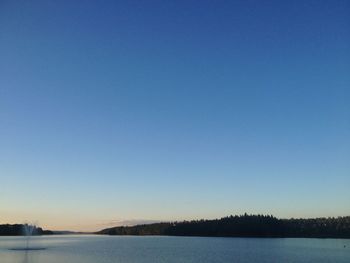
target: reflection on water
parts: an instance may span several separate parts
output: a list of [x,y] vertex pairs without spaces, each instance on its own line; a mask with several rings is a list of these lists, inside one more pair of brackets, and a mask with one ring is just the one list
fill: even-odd
[[190,263],[200,262],[205,263],[218,263],[237,262],[244,263],[259,262],[263,263],[284,262],[292,263],[315,262],[323,263],[330,262],[346,263],[350,262],[350,240],[332,239],[271,239],[237,238],[209,238],[187,237],[134,237],[86,236],[49,236],[45,237],[34,237],[32,247],[47,247],[43,250],[16,251],[11,249],[23,247],[23,239],[19,237],[0,237],[0,263],[7,263],[113,263],[117,262],[130,263],[173,263],[177,262]]
[[30,262],[29,258],[29,254],[28,251],[24,251],[24,257],[22,263],[29,263]]
[[[18,262],[23,263],[30,263],[37,262],[36,255],[34,254],[33,253],[34,250],[24,250],[18,251],[20,250],[16,251],[19,253],[19,258]],[[21,256],[22,254],[22,258]]]

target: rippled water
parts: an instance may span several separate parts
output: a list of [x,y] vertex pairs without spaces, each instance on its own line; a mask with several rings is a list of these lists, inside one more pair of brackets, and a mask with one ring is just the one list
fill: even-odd
[[25,240],[21,237],[0,237],[0,263],[7,263],[112,263],[137,263],[177,262],[206,263],[234,262],[243,263],[259,262],[263,263],[280,262],[289,263],[316,262],[321,263],[325,262],[350,263],[350,240],[332,239],[268,239],[246,238],[215,238],[193,237],[167,237],[95,236],[82,236],[54,236],[34,237],[31,244],[32,248],[46,248],[45,250],[19,251],[14,249],[23,247]]

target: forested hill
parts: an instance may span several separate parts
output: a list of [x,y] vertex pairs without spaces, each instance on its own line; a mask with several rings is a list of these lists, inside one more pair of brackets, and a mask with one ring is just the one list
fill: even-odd
[[123,227],[124,226],[110,228],[99,231],[95,234],[120,235],[158,235],[181,236],[197,236],[220,237],[301,237],[324,238],[350,238],[350,216],[346,217],[328,218],[302,219],[278,219],[272,216],[256,215],[249,215],[245,214],[240,216],[231,216],[213,220],[204,220],[164,223],[156,223],[152,224]]
[[[19,236],[24,235],[24,225],[22,224],[12,224],[14,225],[8,224],[2,224],[4,225],[0,225],[0,236]],[[37,227],[36,227],[33,232],[33,235],[48,235],[53,234],[52,231],[46,230],[41,229],[43,228]]]

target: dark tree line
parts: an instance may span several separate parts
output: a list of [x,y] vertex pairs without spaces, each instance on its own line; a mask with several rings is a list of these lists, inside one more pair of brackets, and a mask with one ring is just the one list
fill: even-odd
[[350,238],[350,217],[325,218],[305,219],[278,219],[269,215],[249,215],[245,214],[240,216],[231,216],[213,220],[200,220],[179,222],[163,223],[157,223],[153,224],[122,227],[124,226],[105,229],[96,234],[119,235],[159,235],[182,236],[237,237],[303,237],[326,238]]
[[[0,225],[0,236],[18,236],[25,235],[24,226],[23,224],[12,224],[14,225],[8,224],[2,224],[4,225]],[[35,227],[34,232],[33,230],[33,235],[48,235],[52,234],[52,232],[48,230],[43,230],[43,229],[39,227]]]

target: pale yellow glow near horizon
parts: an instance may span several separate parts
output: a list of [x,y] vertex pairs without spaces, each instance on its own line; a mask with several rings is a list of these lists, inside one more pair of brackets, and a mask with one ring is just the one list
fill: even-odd
[[[164,222],[169,221],[178,221],[196,219],[202,219],[200,218],[189,218],[169,220],[165,219],[154,220],[150,219],[134,219],[128,220],[124,219],[106,220],[95,218],[80,217],[62,216],[64,215],[53,217],[49,216],[45,216],[39,217],[35,215],[29,216],[25,214],[19,213],[11,214],[7,214],[1,213],[0,224],[9,224],[34,223],[46,230],[63,231],[89,232],[93,232],[97,231],[114,226],[144,224],[144,223],[162,221]],[[295,218],[304,217],[302,216],[292,216]],[[220,218],[218,217],[214,217],[212,218],[205,218],[207,219]],[[346,216],[345,214],[340,216]],[[31,218],[37,218],[34,220]],[[333,215],[336,217],[337,215]]]
[[85,216],[80,216],[72,215],[74,216],[65,215],[56,213],[55,215],[47,215],[43,214],[39,215],[35,213],[17,212],[5,213],[1,213],[0,224],[19,224],[28,222],[36,224],[44,229],[53,230],[59,230],[82,231],[96,231],[105,228],[104,221],[93,217],[89,218]]
[[51,230],[62,230],[73,231],[92,232],[119,225],[126,225],[160,221],[177,221],[199,219],[211,219],[218,218],[230,215],[237,215],[245,213],[252,214],[271,214],[279,218],[301,218],[337,216],[348,216],[349,214],[345,211],[341,214],[330,208],[325,214],[323,210],[300,210],[292,212],[276,210],[265,211],[264,208],[251,210],[238,209],[222,211],[220,210],[210,213],[198,210],[186,211],[163,210],[156,213],[156,210],[150,211],[129,210],[127,211],[120,209],[119,213],[115,212],[119,209],[112,211],[93,209],[95,210],[85,209],[54,209],[46,207],[28,208],[22,205],[20,211],[17,204],[11,204],[7,203],[7,205],[3,204],[0,208],[0,224],[12,224],[30,222],[35,223],[44,229]]

